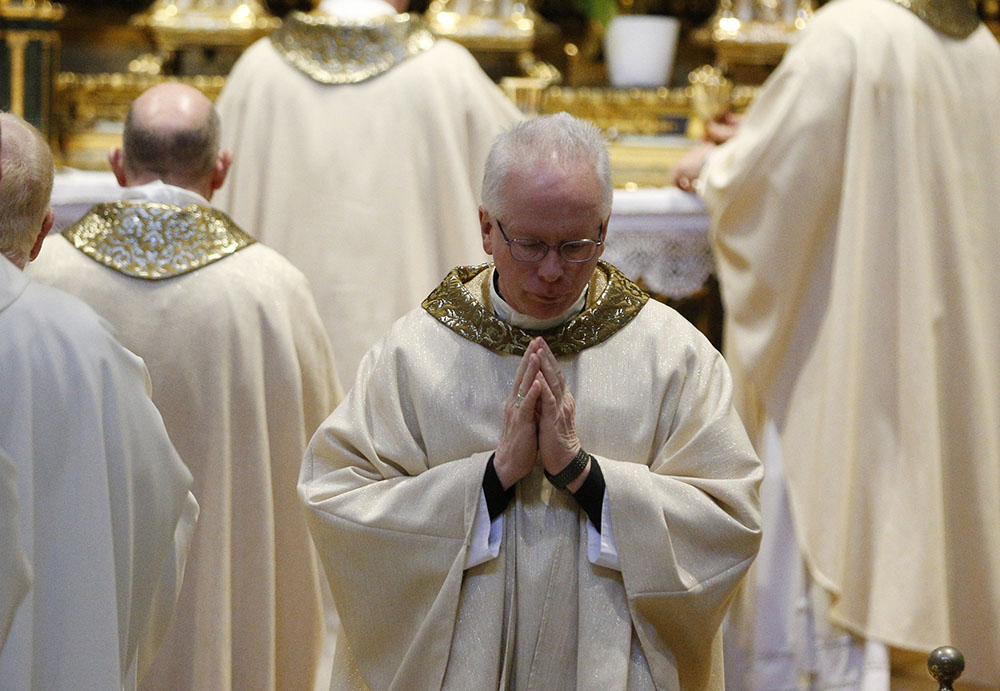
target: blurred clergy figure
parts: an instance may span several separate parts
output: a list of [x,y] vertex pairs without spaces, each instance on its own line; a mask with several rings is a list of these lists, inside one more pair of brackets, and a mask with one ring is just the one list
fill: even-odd
[[135,689],[136,679],[148,669],[173,613],[198,507],[190,491],[193,479],[172,445],[162,419],[149,397],[149,379],[142,361],[115,340],[107,323],[80,300],[29,279],[21,269],[37,255],[54,217],[49,205],[53,176],[52,156],[38,132],[18,117],[0,113],[0,142],[0,407],[0,469],[3,560],[0,567],[0,685],[4,691],[77,691],[81,689]]
[[475,218],[485,155],[494,136],[521,115],[465,49],[452,41],[434,38],[415,15],[401,14],[408,0],[324,0],[312,14],[290,13],[278,30],[249,48],[235,65],[217,102],[223,120],[223,144],[235,151],[233,170],[219,196],[221,205],[253,236],[282,253],[308,277],[336,353],[341,380],[349,386],[362,355],[394,321],[422,299],[454,265],[485,260],[476,238]]
[[726,318],[726,353],[742,389],[758,401],[747,406],[748,420],[765,419],[760,450],[765,463],[765,537],[754,587],[756,606],[744,689],[792,688],[804,676],[819,688],[926,689],[926,654],[943,644],[959,646],[967,662],[961,688],[1000,688],[1000,319],[1000,127],[1000,45],[967,0],[834,0],[822,8],[764,86],[731,139],[712,151],[694,187],[701,189],[710,212]]
[[225,177],[231,154],[218,148],[219,120],[211,102],[199,91],[175,82],[150,88],[133,103],[126,122],[123,149],[110,152],[111,165],[123,189],[122,201],[97,205],[75,225],[49,240],[33,275],[84,299],[117,328],[124,343],[146,360],[152,380],[153,398],[180,453],[192,471],[202,511],[175,620],[162,651],[140,686],[144,689],[237,689],[312,690],[323,630],[318,568],[295,489],[298,468],[310,435],[341,397],[332,354],[305,277],[286,260],[248,235],[208,202]]

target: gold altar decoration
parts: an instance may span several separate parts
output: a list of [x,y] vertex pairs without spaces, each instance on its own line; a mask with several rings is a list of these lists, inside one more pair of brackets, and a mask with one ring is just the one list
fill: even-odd
[[44,0],[0,0],[0,39],[4,43],[0,60],[0,108],[25,118],[48,137],[52,135],[52,106],[53,82],[59,66],[60,40],[55,24],[64,17],[64,6]]
[[7,19],[32,19],[52,22],[60,20],[64,15],[65,9],[62,5],[44,0],[0,0],[0,18]]
[[[621,89],[597,87],[580,87],[576,88],[552,86],[543,90],[539,98],[539,112],[543,114],[566,112],[595,123],[611,137],[627,135],[634,136],[688,136],[688,128],[693,110],[693,87],[661,87],[653,89]],[[731,86],[728,98],[731,109],[738,112],[746,109],[756,92],[756,87],[743,85]]]
[[132,17],[131,23],[148,31],[157,49],[165,53],[209,47],[246,47],[278,26],[280,20],[268,14],[259,0],[156,0],[146,11]]
[[424,15],[430,29],[436,34],[459,42],[471,50],[504,51],[517,52],[531,50],[534,45],[536,25],[540,17],[524,2],[503,3],[492,0],[433,0]]
[[721,69],[712,65],[704,65],[689,73],[688,78],[690,85],[690,109],[692,117],[688,127],[688,135],[701,139],[705,134],[705,125],[724,116],[732,107],[733,82],[726,77]]
[[[611,161],[613,182],[616,187],[628,189],[647,186],[659,187],[673,185],[672,169],[689,148],[699,140],[692,127],[700,127],[694,109],[694,85],[688,87],[647,89],[575,88],[553,86],[541,89],[537,97],[539,115],[564,112],[593,122],[604,131],[609,141],[608,148]],[[736,112],[744,111],[756,94],[756,86],[732,86],[728,98],[729,107]]]
[[429,28],[436,35],[453,40],[463,45],[475,55],[485,70],[498,80],[501,76],[518,74],[544,80],[548,84],[557,83],[562,79],[558,69],[535,58],[533,51],[540,40],[549,40],[558,36],[558,28],[543,18],[531,7],[530,0],[432,0],[423,16]]
[[709,45],[714,49],[718,65],[724,70],[739,65],[745,65],[772,68],[777,65],[787,48],[812,17],[816,8],[815,0],[720,0],[717,9],[706,25],[692,32],[690,40],[703,45]]

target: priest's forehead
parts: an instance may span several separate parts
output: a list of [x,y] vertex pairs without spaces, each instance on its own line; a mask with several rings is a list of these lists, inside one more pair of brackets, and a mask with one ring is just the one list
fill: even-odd
[[604,220],[602,187],[598,174],[589,163],[579,163],[569,168],[556,165],[513,170],[504,181],[502,211],[496,215],[504,223],[504,228],[517,237],[528,236],[538,238],[541,234],[564,240],[590,237]]

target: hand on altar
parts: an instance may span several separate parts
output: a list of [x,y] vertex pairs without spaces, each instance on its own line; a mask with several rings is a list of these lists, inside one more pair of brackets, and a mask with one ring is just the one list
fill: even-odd
[[700,176],[703,165],[709,153],[715,148],[716,144],[710,141],[704,141],[688,150],[676,165],[673,171],[674,184],[683,191],[694,192],[694,182]]
[[724,143],[734,136],[738,132],[743,116],[728,111],[717,119],[705,124],[705,139],[717,145]]

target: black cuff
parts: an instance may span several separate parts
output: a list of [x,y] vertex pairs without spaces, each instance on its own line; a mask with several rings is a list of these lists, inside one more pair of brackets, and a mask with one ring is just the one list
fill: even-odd
[[[505,491],[495,469],[494,462],[495,454],[492,454],[488,462],[484,474],[482,485],[491,522],[503,513],[509,503],[514,497],[515,489],[513,485]],[[603,476],[601,488],[603,494]]]
[[591,455],[590,462],[590,471],[580,487],[573,495],[596,529],[600,534],[603,504],[606,487],[604,477],[596,458]]

